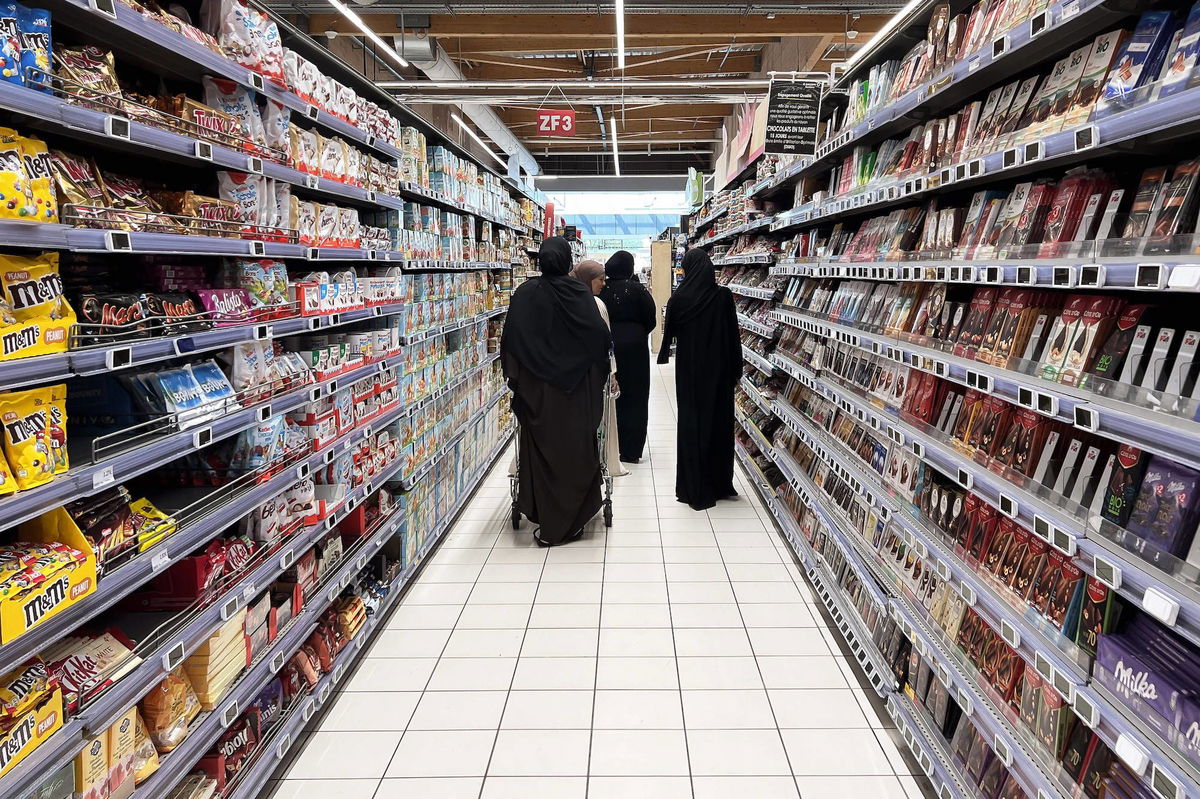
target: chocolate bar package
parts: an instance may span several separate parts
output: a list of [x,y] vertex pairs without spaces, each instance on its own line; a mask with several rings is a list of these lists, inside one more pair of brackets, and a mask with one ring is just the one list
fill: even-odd
[[1062,766],[1073,782],[1079,782],[1090,745],[1095,733],[1077,717],[1073,717],[1071,728],[1067,736],[1061,759]]
[[81,343],[85,345],[111,343],[145,337],[150,334],[150,325],[146,323],[147,312],[140,296],[132,293],[104,293],[84,292],[78,299]]
[[1150,233],[1150,223],[1161,201],[1161,195],[1167,180],[1168,169],[1164,167],[1153,167],[1147,169],[1142,173],[1133,203],[1120,236],[1122,238],[1140,238]]
[[1195,508],[1196,504],[1195,494],[1200,476],[1193,470],[1172,463],[1158,456],[1150,456],[1140,490],[1125,527],[1141,538],[1145,545],[1139,549],[1150,562],[1156,562],[1164,556],[1179,556],[1184,553],[1195,530],[1196,518]]
[[159,293],[143,293],[142,299],[149,318],[167,335],[181,335],[203,331],[212,328],[212,323],[200,313],[196,299],[186,292],[161,292]]
[[1195,223],[1198,179],[1200,175],[1200,159],[1193,159],[1179,164],[1175,167],[1170,181],[1163,190],[1160,206],[1148,226],[1146,233],[1150,238],[1143,251],[1148,254],[1167,253],[1175,251],[1174,236],[1192,232]]
[[1024,550],[1022,559],[1017,566],[1010,586],[1017,595],[1028,600],[1036,580],[1042,569],[1049,547],[1048,543],[1037,537],[1031,535]]
[[1139,492],[1149,459],[1148,455],[1139,449],[1127,444],[1121,444],[1117,453],[1115,466],[1106,489],[1104,504],[1101,511],[1102,517],[1122,527],[1127,524]]
[[1090,298],[1080,315],[1078,329],[1066,353],[1058,375],[1059,381],[1067,385],[1076,385],[1085,371],[1091,364],[1098,350],[1115,323],[1123,301],[1117,298],[1099,296]]
[[[1150,306],[1138,304],[1131,304],[1124,307],[1115,324],[1086,374],[1080,376],[1079,387],[1091,387],[1095,390],[1102,393],[1107,390],[1107,385],[1104,381],[1116,380],[1120,374],[1138,327]],[[1094,377],[1100,381],[1090,379]]]
[[1039,358],[1041,376],[1045,379],[1057,382],[1077,337],[1080,333],[1082,315],[1091,305],[1093,297],[1081,294],[1073,294],[1068,296],[1062,311],[1054,321],[1047,335],[1045,347]]
[[1103,685],[1149,726],[1161,735],[1167,735],[1174,728],[1175,708],[1179,700],[1179,692],[1161,660],[1148,651],[1146,642],[1123,635],[1106,634],[1101,636],[1097,647],[1096,664],[1093,679]]
[[1173,11],[1147,11],[1142,14],[1132,35],[1121,48],[1104,84],[1098,111],[1102,113],[1110,113],[1133,104],[1139,100],[1138,88],[1155,80],[1177,26],[1177,21]]
[[1113,594],[1108,586],[1094,577],[1089,576],[1086,582],[1079,623],[1075,638],[1076,644],[1091,656],[1095,656],[1098,642],[1101,636],[1113,627],[1117,606],[1113,599]]

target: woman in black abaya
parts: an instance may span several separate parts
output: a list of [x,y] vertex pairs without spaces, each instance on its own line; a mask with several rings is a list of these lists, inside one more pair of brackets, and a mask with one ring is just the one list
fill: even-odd
[[603,388],[609,374],[609,334],[590,289],[568,275],[573,261],[569,244],[561,237],[551,237],[541,245],[538,264],[542,276],[528,280],[513,292],[501,340],[502,367],[513,394],[512,407],[520,425],[518,499],[518,510],[540,527],[534,535],[540,545],[551,546],[574,540],[601,506],[601,471],[596,437],[603,410]]
[[656,325],[654,300],[634,275],[634,256],[623,249],[610,257],[605,266],[607,281],[599,296],[608,308],[617,368],[617,380],[621,388],[616,404],[620,459],[625,462],[638,463],[646,441],[650,383],[648,335]]
[[734,301],[729,290],[716,284],[714,267],[707,253],[698,248],[688,251],[683,260],[684,278],[668,302],[662,343],[658,363],[668,362],[672,341],[676,343],[676,392],[678,412],[676,497],[696,510],[712,508],[718,500],[736,496],[733,483],[734,439],[734,390],[742,371],[742,358]]

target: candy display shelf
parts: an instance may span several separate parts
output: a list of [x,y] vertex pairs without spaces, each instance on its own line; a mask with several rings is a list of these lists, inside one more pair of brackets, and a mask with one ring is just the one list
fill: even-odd
[[[0,793],[13,796],[70,759],[83,747],[85,734],[102,734],[123,712],[187,658],[199,646],[307,552],[380,487],[399,476],[402,464],[398,459],[347,494],[339,506],[324,519],[288,537],[251,568],[223,589],[220,596],[153,638],[150,648],[139,648],[141,663],[88,703],[37,752],[39,756],[0,778]],[[248,669],[221,701],[221,707],[196,720],[183,744],[166,756],[160,770],[137,790],[136,796],[152,797],[179,781],[237,716],[239,712],[310,635],[324,609],[350,585],[351,580],[386,543],[400,533],[404,514],[398,510],[355,546],[345,552],[337,569],[330,573],[268,649]],[[106,578],[98,592],[83,603],[91,616],[112,605],[138,585],[227,526],[231,520],[205,516],[203,524],[179,532]],[[377,426],[417,412],[429,402],[490,365],[499,356],[492,356],[418,404],[399,408],[350,433],[260,486],[258,502],[325,462],[338,451],[351,448]],[[504,395],[498,393],[470,415],[439,450],[444,454],[463,433],[487,414]],[[474,486],[508,438],[504,436],[494,453],[465,484]],[[20,662],[24,654],[0,648],[8,668]],[[257,503],[243,495],[236,504],[241,514]],[[133,565],[149,563],[150,573],[137,575]],[[426,462],[422,475],[440,458],[440,454]],[[168,545],[178,552],[174,559],[168,554]],[[409,479],[405,488],[412,488],[418,480]],[[34,630],[46,630],[56,619]],[[60,626],[65,632],[77,623]]]
[[[740,415],[739,457],[778,468],[787,486],[759,486],[826,605],[854,619],[866,585],[921,659],[937,664],[936,675],[1029,799],[1118,793],[1169,799],[1200,797],[1200,773],[1187,678],[1200,646],[1200,572],[1192,480],[1200,471],[1200,394],[1193,386],[1195,325],[1187,295],[1200,290],[1200,234],[1196,233],[1195,133],[1200,122],[1200,76],[1193,59],[1161,72],[1154,60],[1139,74],[1152,35],[1162,58],[1172,60],[1171,34],[1192,43],[1200,27],[1200,7],[1190,2],[1151,6],[1094,0],[1054,0],[1002,23],[1008,30],[973,39],[991,7],[926,1],[911,3],[894,24],[857,53],[823,99],[815,155],[769,162],[713,200],[771,218],[769,231],[733,227],[698,242],[780,253],[767,265],[773,279],[789,277],[771,314],[783,325],[767,347],[745,332],[742,406],[761,426]],[[1060,325],[1067,304],[1085,304],[1100,321],[1095,348],[1084,350],[1078,373],[1055,372],[1041,326],[1021,359],[961,331],[964,317],[1003,338],[1017,329],[998,326],[1000,305],[1022,298],[1006,319]],[[888,698],[888,707],[927,771],[977,797],[979,778],[964,778],[963,751],[943,739],[911,691]],[[1019,587],[978,558],[977,545],[1004,558],[1018,533],[1043,565]],[[1149,343],[1137,377],[1105,372],[1110,359],[1124,357],[1115,317],[1126,308]],[[1154,515],[1154,531],[1130,510],[1153,490],[1177,491],[1178,519]],[[1028,690],[1063,699],[1058,732],[1028,721]],[[1011,236],[982,241],[1001,224],[971,215],[970,206],[1012,203]],[[1084,206],[1060,203],[1076,186],[1105,213],[1105,224],[1083,227]],[[954,323],[916,321],[923,300],[943,297]],[[968,438],[977,419],[1004,425],[1019,418],[992,440]],[[1034,430],[1047,438],[1019,456],[1013,436]],[[1005,661],[1030,676],[1027,685],[998,682]],[[716,248],[721,267],[757,263]],[[1151,464],[1164,489],[1126,464]],[[1073,590],[1069,609],[1047,594],[1056,588]],[[989,410],[958,417],[958,398]],[[989,523],[997,544],[969,539]],[[1180,698],[1168,711],[1151,704],[1166,695]],[[1143,635],[1152,636],[1149,655],[1137,655]]]
[[774,254],[770,253],[751,253],[753,254],[731,255],[723,256],[713,259],[714,266],[720,266],[742,264],[770,264],[774,262],[775,258]]
[[729,283],[728,288],[734,293],[740,295],[757,299],[773,300],[778,291],[776,288],[764,288],[756,286],[750,286],[734,283]]
[[972,188],[1053,168],[1077,164],[1106,155],[1138,150],[1152,141],[1157,145],[1192,135],[1200,118],[1200,86],[1164,98],[1151,100],[1152,92],[1145,89],[1133,108],[1037,139],[1030,140],[925,174],[906,177],[884,185],[801,205],[776,216],[772,225],[773,231],[811,226],[872,213],[954,189]]

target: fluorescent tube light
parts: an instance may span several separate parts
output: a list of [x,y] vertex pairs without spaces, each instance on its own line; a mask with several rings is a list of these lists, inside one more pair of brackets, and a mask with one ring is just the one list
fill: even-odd
[[353,24],[357,27],[364,36],[386,53],[402,67],[408,67],[409,63],[396,50],[394,46],[388,44],[370,28],[364,22],[358,14],[338,0],[329,0],[331,4],[336,9]]
[[494,152],[457,114],[451,113],[452,119],[469,134],[474,141],[493,158],[505,168],[508,166],[507,162]]
[[611,129],[612,153],[614,161],[614,166],[615,176],[621,176],[619,158],[619,153],[617,137],[617,129],[615,117],[610,117]]
[[617,41],[617,65],[619,70],[624,70],[626,66],[625,39],[625,35],[624,0],[615,0],[616,31]]

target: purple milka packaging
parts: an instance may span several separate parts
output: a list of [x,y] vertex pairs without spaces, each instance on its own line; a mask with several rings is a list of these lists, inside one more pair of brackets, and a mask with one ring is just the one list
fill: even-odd
[[1195,765],[1200,767],[1200,704],[1195,697],[1185,697],[1180,700],[1179,711],[1179,719],[1176,743],[1178,749]]
[[1196,502],[1195,493],[1200,483],[1200,474],[1190,469],[1170,463],[1154,455],[1148,464],[1140,494],[1126,527],[1146,543],[1139,551],[1152,563],[1168,560],[1165,556],[1178,557],[1184,553],[1191,540],[1196,521]]
[[1140,650],[1123,636],[1106,636],[1101,637],[1097,650],[1097,662],[1102,668],[1096,670],[1095,678],[1160,735],[1168,736],[1175,727],[1175,707],[1178,695],[1160,668],[1156,669],[1147,663]]

